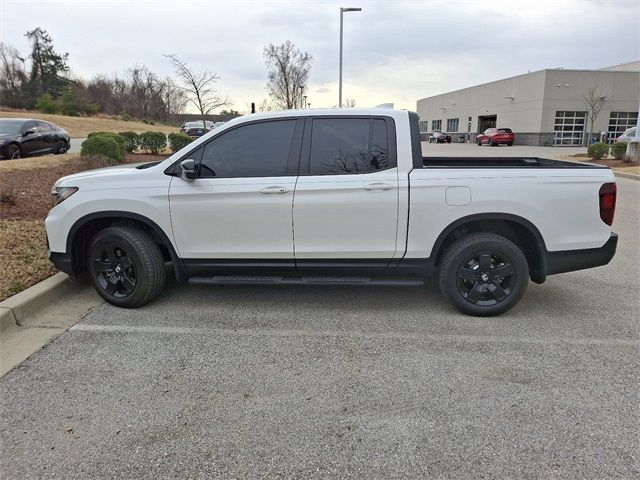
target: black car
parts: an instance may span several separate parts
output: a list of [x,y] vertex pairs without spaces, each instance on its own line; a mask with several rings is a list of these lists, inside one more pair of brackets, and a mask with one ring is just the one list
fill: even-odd
[[65,130],[51,123],[39,120],[10,118],[0,118],[0,159],[15,159],[23,157],[50,153],[59,154],[67,152],[70,145],[70,136]]
[[450,135],[448,133],[444,132],[436,132],[430,137],[429,138],[429,143],[451,143],[452,139]]
[[213,122],[207,121],[204,125],[202,121],[196,121],[192,122],[185,122],[181,128],[182,132],[194,138],[202,136],[210,131],[213,127]]

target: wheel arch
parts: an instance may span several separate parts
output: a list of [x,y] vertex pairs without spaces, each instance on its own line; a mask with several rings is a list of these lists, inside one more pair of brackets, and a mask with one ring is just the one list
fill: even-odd
[[529,266],[531,280],[537,283],[543,283],[547,277],[546,247],[542,235],[534,224],[522,217],[511,214],[495,212],[470,215],[456,220],[446,227],[435,241],[431,256],[434,260],[434,266],[438,266],[444,253],[451,244],[457,240],[473,233],[486,232],[497,233],[512,241],[523,251]]
[[142,215],[125,211],[104,211],[86,215],[77,220],[70,229],[67,238],[66,251],[70,253],[72,272],[77,276],[85,272],[86,268],[85,261],[88,247],[92,239],[98,231],[116,225],[124,225],[138,228],[146,232],[150,237],[160,248],[166,261],[173,261],[176,278],[180,281],[186,281],[186,270],[172,243],[162,228],[152,220]]

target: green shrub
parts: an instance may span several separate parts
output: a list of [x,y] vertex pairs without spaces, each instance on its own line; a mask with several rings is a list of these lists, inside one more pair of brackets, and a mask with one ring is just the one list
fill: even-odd
[[622,159],[626,159],[627,142],[616,142],[611,145],[611,154],[614,158],[619,160]]
[[169,133],[168,137],[170,148],[172,152],[176,152],[184,147],[193,141],[191,137],[181,132],[177,133]]
[[594,159],[601,159],[607,156],[609,151],[609,147],[607,144],[600,142],[592,144],[588,147],[587,154],[588,157]]
[[139,141],[139,136],[136,132],[130,131],[125,131],[118,134],[126,140],[126,152],[132,152],[138,148],[140,140]]
[[124,149],[113,136],[105,135],[93,135],[82,143],[81,150],[81,158],[93,164],[100,161],[102,159],[108,159],[108,164],[112,165],[117,164],[122,162],[124,158]]
[[142,150],[145,150],[153,154],[157,154],[166,148],[167,138],[165,134],[161,132],[148,131],[143,133],[139,136],[140,141],[139,145]]
[[46,93],[39,97],[35,105],[37,110],[45,113],[54,114],[60,111],[60,107],[57,101],[56,101],[50,94]]
[[126,138],[117,133],[111,132],[92,132],[88,134],[88,138],[91,138],[95,136],[104,136],[112,138],[117,142],[121,151],[123,156],[127,150],[127,142]]

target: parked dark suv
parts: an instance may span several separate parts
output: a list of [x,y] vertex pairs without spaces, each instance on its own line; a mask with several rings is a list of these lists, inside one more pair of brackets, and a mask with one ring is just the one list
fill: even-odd
[[15,159],[28,156],[52,153],[57,154],[66,153],[70,144],[70,136],[65,130],[51,123],[39,120],[28,119],[0,118],[0,159]]

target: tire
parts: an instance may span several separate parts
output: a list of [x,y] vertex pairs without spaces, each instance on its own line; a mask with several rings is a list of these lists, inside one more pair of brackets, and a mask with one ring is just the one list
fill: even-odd
[[512,146],[513,144],[513,142],[508,142],[507,144],[508,146]]
[[163,289],[166,275],[165,262],[159,247],[149,237],[146,233],[139,229],[125,226],[113,226],[100,231],[93,238],[88,249],[87,268],[92,283],[98,294],[108,302],[116,306],[126,308],[135,308],[144,305],[157,297]]
[[489,145],[493,147],[498,146],[498,143],[494,142],[490,140],[489,143]]
[[523,253],[514,243],[502,236],[490,233],[475,233],[458,240],[447,249],[440,264],[439,275],[440,287],[445,297],[460,311],[466,314],[476,316],[493,316],[502,314],[516,305],[525,293],[528,284],[529,272],[527,261]]
[[17,144],[12,144],[7,147],[7,159],[18,159],[22,157],[22,152],[20,148]]
[[56,154],[63,154],[67,152],[69,147],[66,141],[60,141],[57,146],[54,152]]

